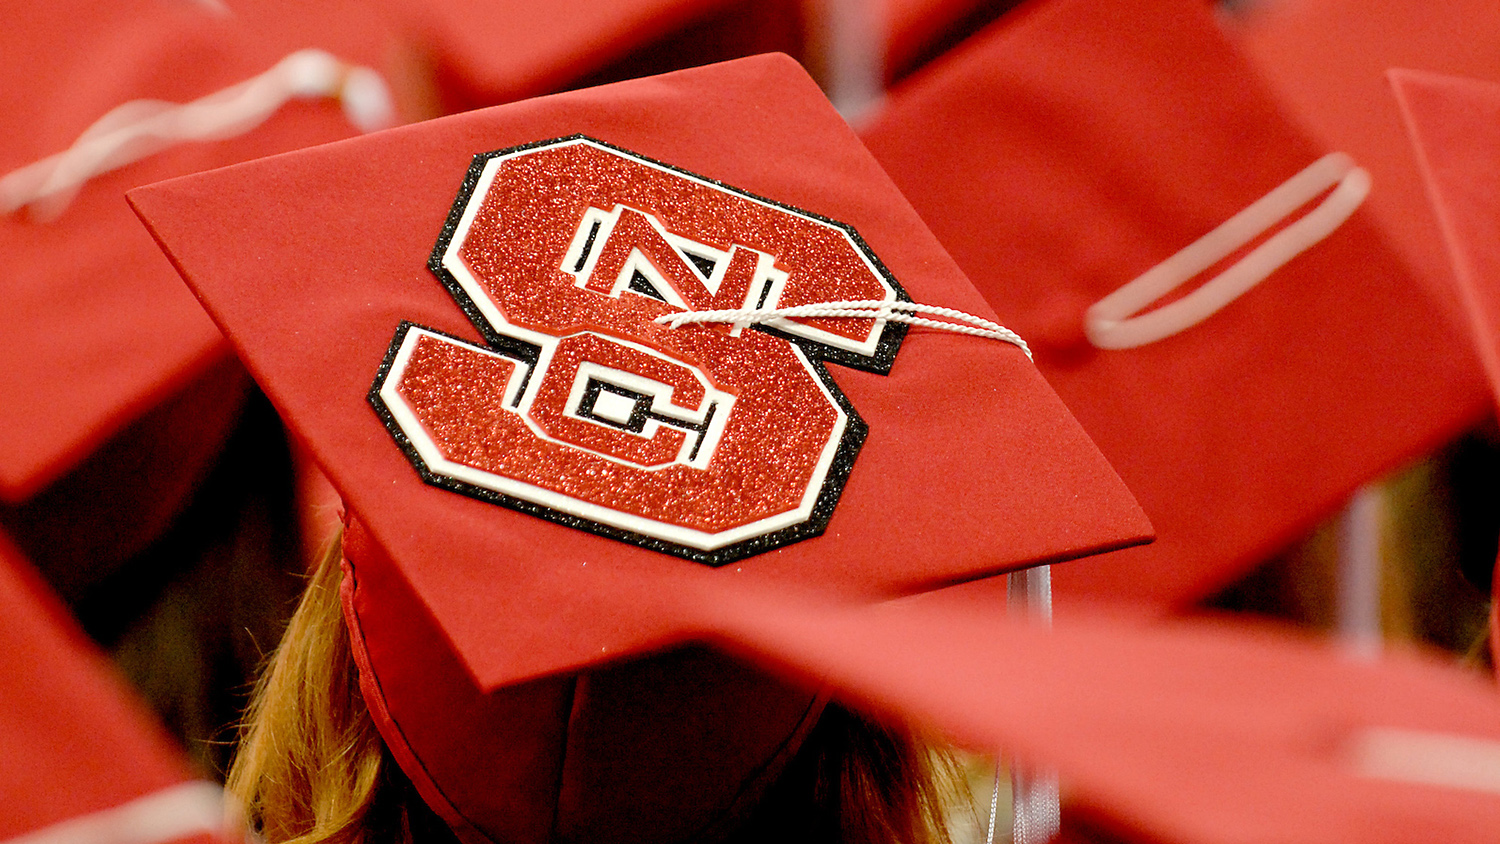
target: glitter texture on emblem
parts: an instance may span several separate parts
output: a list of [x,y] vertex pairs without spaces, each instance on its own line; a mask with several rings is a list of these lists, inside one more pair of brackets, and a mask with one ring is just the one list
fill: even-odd
[[867,319],[791,319],[766,330],[702,324],[671,329],[652,320],[682,310],[782,307],[833,300],[902,300],[906,297],[851,228],[587,138],[571,137],[477,156],[429,263],[486,338],[485,348],[415,325],[399,327],[370,398],[425,481],[574,527],[715,566],[822,533],[866,433],[862,422],[825,369],[825,360],[884,373],[900,345],[901,327]]

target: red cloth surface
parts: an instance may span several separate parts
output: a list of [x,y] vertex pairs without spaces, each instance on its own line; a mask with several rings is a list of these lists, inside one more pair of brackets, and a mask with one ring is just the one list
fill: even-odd
[[1035,346],[1038,366],[1135,493],[1159,532],[1158,542],[1058,569],[1054,593],[1063,611],[1093,601],[1125,601],[1159,609],[1184,605],[1214,592],[1339,508],[1354,488],[1423,454],[1483,415],[1485,390],[1473,354],[1386,241],[1376,217],[1361,210],[1328,237],[1203,323],[1148,346],[1112,352],[1093,348],[1082,332],[1087,307],[1199,238],[1328,151],[1285,119],[1279,103],[1224,37],[1206,5],[1192,0],[1138,2],[1059,0],[1021,9],[895,94],[862,138],[1005,322]]
[[[505,682],[593,662],[600,647],[632,652],[671,636],[672,621],[651,616],[652,596],[679,579],[707,579],[729,589],[736,576],[843,594],[890,595],[1141,541],[1149,534],[1133,503],[1026,359],[1014,346],[928,331],[909,334],[890,376],[833,367],[834,376],[871,429],[826,534],[714,572],[423,485],[364,399],[395,328],[404,319],[473,338],[462,311],[423,265],[473,153],[581,130],[761,194],[853,223],[914,298],[984,313],[988,310],[799,69],[785,59],[763,58],[477,112],[139,190],[131,200],[373,537],[398,561],[484,683]],[[498,566],[529,587],[512,591],[503,610],[462,583],[486,582]],[[686,138],[673,118],[711,96],[725,133],[700,128]],[[774,108],[784,117],[773,125],[746,120]],[[425,539],[434,533],[447,537],[440,553]]]

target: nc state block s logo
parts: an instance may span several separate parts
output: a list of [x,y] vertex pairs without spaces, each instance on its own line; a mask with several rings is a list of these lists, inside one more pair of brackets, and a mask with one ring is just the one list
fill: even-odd
[[881,373],[889,371],[905,327],[871,319],[785,319],[757,328],[702,324],[671,328],[652,320],[682,310],[782,307],[836,300],[906,300],[905,295],[852,228],[579,135],[476,156],[429,263],[488,343],[481,347],[408,323],[399,328],[369,397],[426,481],[565,524],[716,566],[823,532],[867,429],[824,367],[825,360]]

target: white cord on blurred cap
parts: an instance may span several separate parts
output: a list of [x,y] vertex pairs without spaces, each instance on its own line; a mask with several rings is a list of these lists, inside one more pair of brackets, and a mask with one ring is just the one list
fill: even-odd
[[229,828],[224,793],[220,786],[204,781],[187,781],[146,795],[116,806],[66,820],[7,840],[2,844],[161,844],[208,835],[221,836],[224,841],[234,841],[239,837],[236,831]]
[[[1153,343],[1198,324],[1245,293],[1289,261],[1330,235],[1356,211],[1371,189],[1370,175],[1345,154],[1336,152],[1325,155],[1204,236],[1094,304],[1085,314],[1085,332],[1091,343],[1101,349],[1129,349]],[[1143,310],[1286,219],[1299,208],[1332,187],[1332,191],[1310,211],[1264,241],[1232,265],[1181,298],[1142,315]]]
[[323,50],[309,49],[289,54],[269,70],[246,81],[183,105],[157,100],[133,100],[116,107],[97,120],[68,149],[0,177],[0,214],[28,207],[33,217],[50,220],[60,214],[89,179],[119,168],[183,142],[218,140],[240,135],[261,124],[290,99],[338,98],[348,121],[362,133],[394,126],[396,119],[392,96],[380,75],[370,68],[345,64]]
[[[805,318],[819,318],[870,319],[907,324],[967,335],[999,340],[1017,346],[1031,359],[1032,354],[1026,342],[1014,332],[992,321],[953,308],[890,300],[858,300],[813,303],[779,308],[755,308],[674,312],[657,317],[654,322],[676,328],[686,324],[713,323],[727,323],[739,326],[766,324],[776,326],[790,319]],[[925,318],[922,314],[943,318],[942,320]]]

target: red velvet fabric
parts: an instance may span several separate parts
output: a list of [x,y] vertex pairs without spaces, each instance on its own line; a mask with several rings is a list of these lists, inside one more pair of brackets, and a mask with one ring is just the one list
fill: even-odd
[[[1021,351],[1007,344],[918,329],[908,334],[889,375],[828,367],[870,430],[825,533],[715,569],[557,524],[423,483],[365,398],[398,325],[405,319],[474,341],[475,329],[425,265],[474,154],[579,132],[853,226],[915,300],[993,315],[801,69],[785,57],[769,56],[483,110],[133,191],[134,206],[357,516],[346,548],[352,571],[346,593],[367,694],[403,767],[464,836],[482,831],[499,841],[610,840],[643,832],[670,838],[713,820],[685,812],[734,813],[739,789],[766,774],[807,711],[811,695],[694,650],[627,662],[686,643],[694,625],[676,596],[690,590],[709,606],[731,606],[752,583],[793,594],[871,600],[1145,541],[1151,531],[1130,496]],[[675,768],[664,761],[683,745],[697,746]],[[661,720],[630,724],[629,713],[648,711]]]
[[0,536],[0,640],[0,798],[0,839],[8,840],[81,815],[105,810],[188,780],[192,773],[176,748],[72,622],[66,611],[7,540]]
[[1206,4],[1192,0],[1056,0],[1026,6],[899,91],[862,137],[990,303],[1036,349],[1038,366],[1119,471],[1159,530],[1159,542],[1059,569],[1054,584],[1061,611],[1094,601],[1126,601],[1156,609],[1179,607],[1209,595],[1337,510],[1357,486],[1418,457],[1482,416],[1484,388],[1474,357],[1386,239],[1378,218],[1361,209],[1337,231],[1203,323],[1140,349],[1108,351],[1091,347],[1082,331],[1087,307],[1205,234],[1328,151],[1285,118],[1281,105],[1222,34]]

